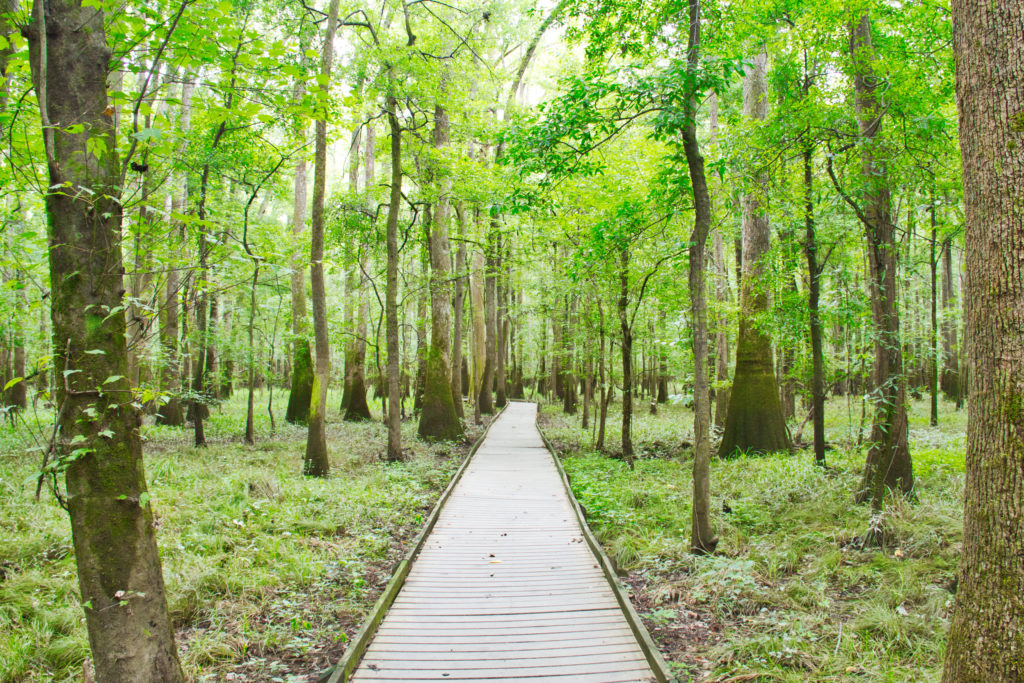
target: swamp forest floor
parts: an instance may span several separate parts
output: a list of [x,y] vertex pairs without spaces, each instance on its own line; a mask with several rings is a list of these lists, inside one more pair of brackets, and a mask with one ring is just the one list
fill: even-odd
[[[691,413],[680,404],[660,405],[657,416],[639,411],[633,424],[638,459],[633,472],[614,455],[620,417],[615,404],[609,416],[608,455],[594,451],[591,431],[553,405],[543,405],[541,425],[561,456],[594,531],[632,589],[636,607],[681,681],[938,681],[961,536],[965,415],[944,404],[938,428],[927,427],[927,403],[915,402],[910,413],[917,500],[893,502],[886,514],[889,545],[881,550],[858,550],[858,538],[868,526],[868,509],[850,502],[864,456],[848,429],[860,414],[836,398],[828,413],[829,469],[815,468],[810,452],[712,462],[712,492],[720,543],[714,557],[693,557],[688,551],[692,458],[682,442],[690,439]],[[428,445],[415,439],[415,421],[403,423],[408,460],[394,465],[378,462],[387,436],[381,423],[345,424],[336,413],[329,415],[332,476],[324,482],[299,475],[306,431],[279,420],[274,437],[265,413],[257,414],[258,444],[243,446],[244,396],[240,393],[214,410],[207,427],[208,449],[192,449],[189,431],[145,425],[146,474],[157,516],[158,535],[171,612],[183,663],[192,681],[308,682],[338,659],[470,445],[484,430],[471,425],[466,443]],[[38,457],[29,426],[0,428],[0,683],[79,680],[88,649],[77,589],[68,520],[50,493],[34,501]],[[286,394],[276,392],[281,414]]]

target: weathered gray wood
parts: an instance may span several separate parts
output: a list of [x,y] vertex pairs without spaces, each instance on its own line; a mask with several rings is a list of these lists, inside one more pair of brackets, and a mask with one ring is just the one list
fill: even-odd
[[487,437],[465,469],[411,567],[405,582],[354,674],[352,681],[475,680],[488,681],[536,678],[599,683],[654,680],[654,676],[600,563],[588,544],[553,459],[535,425],[536,405],[512,402],[491,427]]

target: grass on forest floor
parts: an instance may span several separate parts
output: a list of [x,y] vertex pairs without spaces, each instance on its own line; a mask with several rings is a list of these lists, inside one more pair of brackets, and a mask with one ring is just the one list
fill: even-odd
[[[961,546],[965,415],[944,404],[938,429],[929,427],[927,401],[911,405],[911,446],[916,478],[916,501],[890,500],[885,515],[889,544],[881,550],[860,550],[855,540],[867,530],[869,510],[852,502],[865,454],[847,439],[855,432],[860,409],[853,410],[854,427],[848,425],[845,401],[834,398],[827,419],[829,470],[814,467],[810,451],[712,462],[712,509],[720,543],[714,557],[695,557],[689,553],[692,454],[678,444],[692,440],[692,412],[678,405],[661,406],[656,416],[638,412],[633,431],[638,460],[632,472],[622,460],[594,451],[591,432],[582,431],[578,418],[563,416],[558,406],[544,406],[542,425],[561,455],[577,498],[586,510],[589,524],[631,587],[635,604],[680,681],[926,681],[939,679],[956,567]],[[614,406],[609,418],[608,451],[618,450],[620,412]]]
[[[316,681],[316,673],[335,663],[416,533],[469,446],[446,444],[427,445],[415,439],[415,421],[403,425],[403,444],[413,452],[405,463],[379,463],[387,433],[380,422],[351,424],[329,414],[328,433],[332,470],[329,480],[308,479],[299,474],[307,430],[278,421],[278,433],[271,439],[267,414],[257,411],[258,444],[250,448],[241,444],[245,410],[245,392],[237,392],[232,400],[214,410],[207,425],[208,449],[192,449],[189,430],[144,426],[146,472],[155,511],[168,600],[186,673],[196,681]],[[79,680],[88,649],[66,514],[45,491],[41,502],[34,501],[34,477],[39,464],[25,429],[0,428],[0,682]],[[276,392],[279,413],[283,413],[286,392]],[[332,394],[330,405],[337,406],[340,397]],[[474,439],[483,429],[470,430]]]

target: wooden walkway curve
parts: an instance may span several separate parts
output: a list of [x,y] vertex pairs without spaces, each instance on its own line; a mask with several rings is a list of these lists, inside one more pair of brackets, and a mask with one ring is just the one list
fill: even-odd
[[357,681],[502,681],[532,679],[603,683],[657,680],[596,556],[587,543],[558,470],[535,425],[536,404],[512,402],[498,418],[452,490],[396,598],[350,680]]

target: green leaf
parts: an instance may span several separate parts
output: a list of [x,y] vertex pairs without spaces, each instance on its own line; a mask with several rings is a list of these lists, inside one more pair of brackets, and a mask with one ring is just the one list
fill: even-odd
[[24,377],[15,377],[9,381],[4,385],[3,390],[5,392],[13,386],[24,380]]
[[105,355],[105,351],[101,349],[90,349],[83,352],[86,354],[93,355]]
[[124,376],[118,375],[112,375],[105,379],[103,383],[104,385],[112,383],[124,378]]

